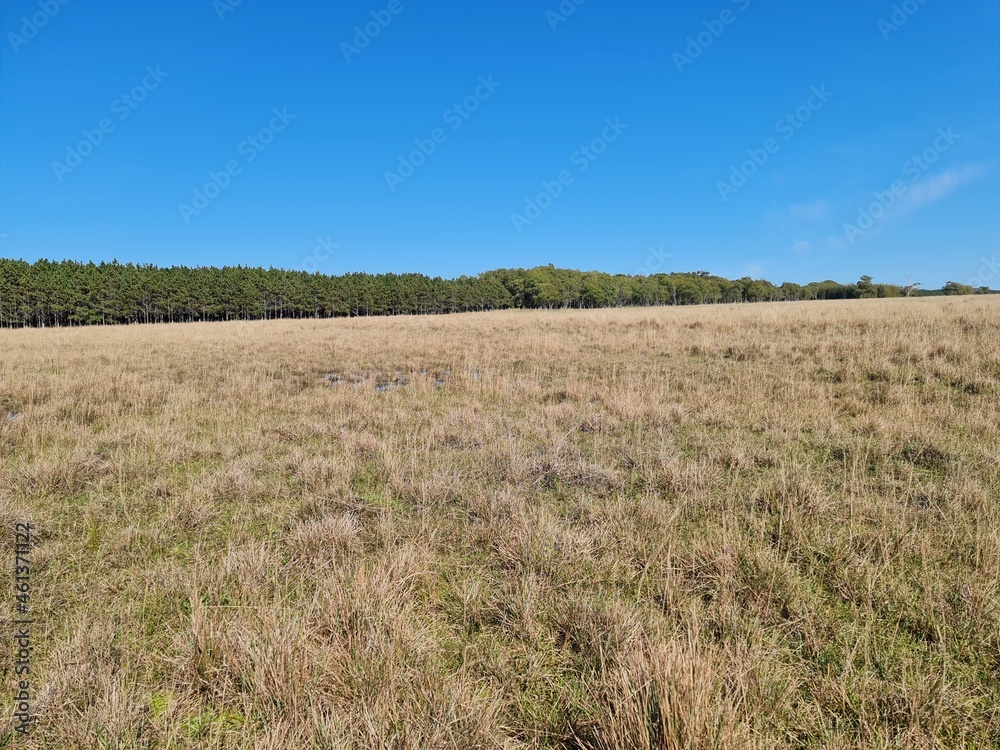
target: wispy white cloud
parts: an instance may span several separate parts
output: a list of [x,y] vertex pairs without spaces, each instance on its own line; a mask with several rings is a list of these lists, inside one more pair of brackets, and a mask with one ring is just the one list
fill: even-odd
[[827,247],[833,251],[841,251],[846,249],[849,247],[847,243],[831,235],[826,236]]
[[981,165],[975,164],[950,169],[936,175],[926,177],[911,187],[903,197],[893,213],[897,216],[902,216],[911,213],[945,198],[965,185],[978,179],[985,173],[985,168]]
[[806,222],[820,221],[830,216],[835,208],[832,204],[825,200],[820,199],[814,201],[792,205],[788,211],[789,216],[793,221]]
[[801,223],[822,221],[832,215],[835,209],[834,205],[825,200],[820,199],[812,201],[795,204],[783,210],[776,210],[768,211],[763,214],[764,221],[770,224],[780,224],[783,232],[785,223],[789,221]]
[[808,253],[811,248],[811,242],[803,240],[795,242],[792,249],[795,254],[803,255]]
[[891,191],[875,192],[876,201],[858,208],[856,221],[844,224],[845,237],[852,246],[859,241],[871,239],[896,224],[905,217],[944,199],[987,173],[987,164],[972,164],[964,166],[951,168],[933,175],[922,174],[909,184],[900,182],[894,183]]

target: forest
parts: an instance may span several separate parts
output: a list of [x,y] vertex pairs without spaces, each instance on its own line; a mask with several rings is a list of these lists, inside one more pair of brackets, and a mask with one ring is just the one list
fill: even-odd
[[586,308],[897,297],[918,294],[970,294],[991,292],[952,282],[935,292],[875,282],[867,275],[851,285],[830,281],[776,284],[748,277],[731,281],[704,271],[633,276],[555,268],[551,265],[529,269],[500,269],[449,280],[412,273],[390,274],[349,273],[339,276],[271,268],[236,267],[160,267],[149,265],[40,260],[34,263],[0,258],[0,327],[38,327],[118,324],[428,314],[508,309]]

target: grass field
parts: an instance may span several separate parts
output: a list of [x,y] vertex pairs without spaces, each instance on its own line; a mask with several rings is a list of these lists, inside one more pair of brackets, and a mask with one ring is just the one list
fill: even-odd
[[[33,733],[25,740],[5,721],[0,744],[34,748],[909,748],[1000,747],[1000,298],[937,298],[625,310],[489,313],[458,316],[0,331],[0,504],[7,571],[14,565],[14,523],[29,520],[37,527],[31,579]],[[0,615],[9,655],[15,591],[8,577]],[[0,706],[12,715],[16,679],[7,656]]]

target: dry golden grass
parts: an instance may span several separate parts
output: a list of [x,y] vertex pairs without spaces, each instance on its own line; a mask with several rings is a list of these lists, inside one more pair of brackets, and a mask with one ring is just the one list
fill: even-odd
[[[1000,298],[960,298],[574,312],[512,312],[444,317],[0,331],[0,510],[10,566],[15,520],[32,520],[39,530],[33,582],[35,733],[17,745],[34,748],[712,748],[997,747],[1000,730]],[[6,665],[2,706],[10,716],[14,676]],[[1,628],[10,633],[11,608],[3,604]]]

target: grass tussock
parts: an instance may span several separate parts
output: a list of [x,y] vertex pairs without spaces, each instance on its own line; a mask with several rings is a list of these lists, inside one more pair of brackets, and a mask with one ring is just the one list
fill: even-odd
[[[566,312],[514,312],[435,317],[0,331],[0,511],[7,559],[12,559],[14,521],[35,523],[32,686],[37,728],[21,746],[32,748],[658,748],[985,748],[1000,745],[1000,310],[990,297]],[[12,607],[2,607],[0,626],[9,633]],[[11,725],[3,724],[1,744],[15,741]],[[12,689],[0,701],[10,716]]]

